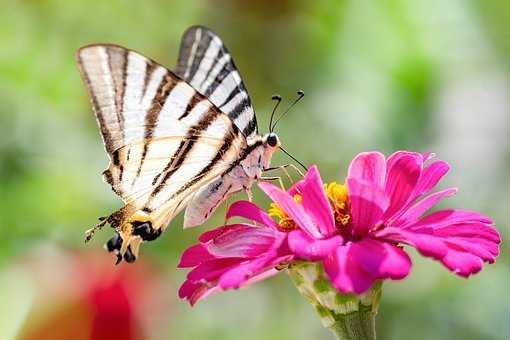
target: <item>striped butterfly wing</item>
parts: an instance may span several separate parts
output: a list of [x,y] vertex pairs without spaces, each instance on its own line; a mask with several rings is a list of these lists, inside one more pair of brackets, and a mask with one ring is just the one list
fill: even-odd
[[80,70],[89,91],[106,150],[111,160],[109,168],[104,172],[105,179],[130,208],[122,210],[131,214],[141,211],[152,214],[161,228],[184,207],[186,201],[200,187],[208,183],[231,166],[246,146],[246,139],[228,116],[220,111],[214,104],[184,81],[164,67],[136,52],[114,45],[91,45],[78,50],[77,57]]
[[245,86],[230,54],[220,38],[207,28],[199,26],[192,26],[183,34],[176,70],[176,74],[186,81],[195,89],[206,97],[223,112],[230,117],[248,139],[258,134],[256,116]]

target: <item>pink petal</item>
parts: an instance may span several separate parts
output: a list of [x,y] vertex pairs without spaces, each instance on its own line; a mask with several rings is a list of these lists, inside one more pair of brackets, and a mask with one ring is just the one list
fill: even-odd
[[324,261],[324,268],[327,275],[335,287],[341,292],[345,294],[349,293],[360,294],[368,290],[372,285],[377,280],[362,268],[355,258],[349,256],[349,251],[352,245],[353,244],[346,244],[348,245],[338,247],[336,251],[330,254]]
[[269,183],[264,182],[260,182],[259,187],[276,203],[283,209],[296,224],[313,237],[318,238],[322,238],[323,236],[319,230],[315,225],[304,209],[300,204],[297,204],[292,196],[286,192]]
[[[304,177],[303,179],[299,180],[293,184],[292,185],[287,191],[290,195],[295,196],[293,195],[299,194],[301,193],[300,186],[302,186],[305,180],[304,181]],[[306,177],[306,174],[305,175]]]
[[351,205],[351,222],[353,229],[353,233],[357,236],[363,236],[372,228],[380,222],[384,212],[387,209],[389,202],[383,190],[369,182],[360,182],[354,179],[348,179],[347,183]]
[[299,184],[298,187],[302,197],[302,205],[307,214],[312,218],[322,235],[327,236],[332,235],[335,231],[335,225],[333,213],[331,206],[324,190],[323,183],[317,168],[315,165],[309,169],[304,178]]
[[[468,253],[470,253],[480,258],[486,262],[493,263],[497,255],[493,255],[489,249],[490,245],[486,244],[482,244],[478,242],[471,242],[474,240],[469,239],[465,239],[453,237],[448,239],[444,242],[451,248],[458,249]],[[497,245],[495,249],[498,249]]]
[[[216,279],[211,281],[206,281],[202,280],[198,281],[194,281],[187,279],[179,289],[179,297],[188,300],[192,306],[201,300],[212,294],[224,290],[219,285]],[[279,273],[278,269],[270,268],[265,268],[258,273],[251,276],[240,283],[238,287],[249,285],[259,281],[264,280]],[[290,261],[291,257],[281,258],[281,259]],[[226,289],[234,287],[227,287]]]
[[254,204],[248,201],[237,201],[230,206],[225,217],[229,219],[235,216],[242,217],[251,220],[255,221],[263,225],[271,227],[276,230],[278,228],[278,224],[263,210]]
[[[194,282],[186,280],[179,290],[179,297],[187,300],[190,302],[191,306],[195,305],[198,301],[203,299],[215,293],[219,292],[224,290],[215,282]],[[281,272],[275,268],[265,270],[258,274],[253,276],[241,283],[239,287],[244,287],[271,277]]]
[[209,253],[217,257],[255,257],[265,253],[272,247],[276,240],[276,233],[273,229],[265,227],[257,227],[245,224],[234,224],[234,225],[225,226],[229,228],[224,228],[224,232],[212,239],[206,246]]
[[436,154],[432,152],[424,152],[423,154],[422,152],[423,162],[425,162],[437,156],[436,155]]
[[395,280],[402,279],[408,275],[411,267],[411,261],[408,255],[400,248],[388,243],[370,239],[366,239],[353,243],[347,256],[354,257],[363,269],[373,277],[381,279],[385,279],[389,278]]
[[223,227],[216,228],[212,230],[202,233],[199,237],[199,241],[202,243],[206,243],[212,240],[216,237],[224,233],[229,228],[226,226],[221,226]]
[[444,198],[453,196],[457,192],[457,188],[451,188],[441,191],[437,192],[426,197],[417,203],[413,206],[404,211],[402,215],[400,215],[396,221],[389,223],[393,226],[404,226],[408,224],[415,223],[424,213],[437,204]]
[[273,257],[270,253],[270,255],[247,262],[233,268],[223,274],[218,282],[219,287],[225,290],[228,289],[236,289],[246,284],[255,277],[260,275],[264,278],[268,276],[264,274],[264,272],[273,270],[276,265],[292,260],[292,256]]
[[258,274],[253,276],[245,282],[242,286],[244,286],[252,284],[269,278],[279,273],[281,271],[272,267],[271,269],[267,269]]
[[359,242],[350,243],[344,246],[338,247],[336,252],[333,253],[325,259],[324,266],[326,273],[338,290],[344,293],[351,293],[360,294],[368,290],[377,279],[401,279],[407,276],[411,267],[411,261],[406,253],[398,247],[384,242],[380,242],[375,240],[366,239]]
[[243,258],[221,258],[204,262],[196,267],[188,273],[187,278],[192,281],[199,281],[203,280],[208,281],[213,281],[217,279],[225,272],[231,269],[231,268],[239,266],[239,264],[247,260]]
[[372,183],[378,187],[383,187],[386,173],[386,163],[384,155],[378,152],[365,152],[357,155],[350,164],[347,179],[355,179],[359,181],[366,181]]
[[208,252],[204,245],[198,244],[190,247],[185,250],[182,255],[179,263],[177,268],[182,268],[193,267],[197,266],[202,263],[215,258],[216,257]]
[[445,256],[448,250],[442,239],[431,234],[419,233],[396,228],[388,227],[374,234],[377,238],[399,243],[402,243],[410,245],[416,248],[423,256],[430,257],[440,260]]
[[420,177],[415,190],[414,196],[417,197],[428,192],[433,189],[444,176],[449,171],[450,167],[447,162],[441,161],[437,161],[432,163],[424,169]]
[[181,286],[178,293],[179,297],[182,298],[190,299],[200,287],[202,285],[198,283],[195,283],[189,280],[185,280],[185,281]]
[[385,187],[385,191],[390,200],[390,204],[384,216],[385,220],[390,218],[406,205],[414,191],[420,175],[423,162],[423,158],[420,154],[408,152],[398,151],[388,158],[387,165],[387,171]]
[[187,279],[180,288],[179,291],[179,296],[180,298],[188,300],[191,306],[195,305],[198,301],[216,292],[220,291],[219,287],[218,287],[211,283],[193,282]]
[[463,277],[468,277],[472,274],[479,272],[482,268],[483,264],[482,260],[478,257],[469,253],[461,251],[450,249],[447,255],[442,259],[442,263],[449,269],[456,274]]
[[[491,240],[492,234],[486,234],[484,229],[492,230],[489,226],[476,221],[477,224],[456,224],[441,228],[422,227],[418,229],[412,229],[386,228],[374,234],[374,236],[382,239],[409,244],[417,248],[420,253],[425,256],[431,257],[441,262],[448,268],[457,274],[466,277],[481,270],[483,262],[493,263],[499,252],[499,238],[495,241]],[[443,231],[448,228],[447,232]]]
[[498,233],[493,226],[482,223],[476,222],[469,222],[467,223],[462,223],[454,224],[444,227],[434,229],[434,234],[438,236],[445,237],[460,237],[473,238],[484,239],[496,244],[499,244],[501,241],[501,237]]
[[469,238],[463,237],[455,237],[456,240],[462,240],[470,243],[471,244],[481,247],[492,255],[494,259],[500,254],[499,243],[500,242],[495,242],[480,238],[480,239]]
[[343,243],[342,237],[338,235],[327,239],[319,240],[311,238],[305,233],[300,230],[296,230],[289,233],[288,238],[288,243],[291,250],[297,258],[302,260],[317,261],[322,259],[327,256]]
[[492,220],[488,217],[481,214],[477,212],[459,209],[448,209],[444,210],[437,211],[423,218],[416,223],[412,225],[406,226],[406,228],[417,228],[425,226],[435,229],[440,228],[454,224],[460,223],[471,222],[477,222],[489,224],[493,224]]

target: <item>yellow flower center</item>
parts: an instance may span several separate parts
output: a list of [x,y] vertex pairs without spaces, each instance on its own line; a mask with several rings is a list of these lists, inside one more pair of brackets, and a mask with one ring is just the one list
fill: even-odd
[[349,206],[348,191],[346,185],[335,182],[331,182],[324,185],[325,190],[328,198],[333,209],[335,220],[338,227],[346,226],[349,222],[351,218],[349,211]]
[[[269,216],[274,217],[278,219],[278,223],[281,229],[285,231],[289,231],[297,228],[296,224],[286,213],[280,206],[275,203],[271,203],[268,212]],[[302,198],[300,194],[295,194],[293,198],[294,198],[295,202],[300,203]]]
[[[350,204],[349,203],[347,186],[335,182],[324,184],[324,189],[333,210],[336,226],[340,228],[346,226],[350,221],[351,217],[349,213]],[[283,231],[289,231],[297,228],[296,224],[286,213],[280,206],[275,203],[271,203],[268,212],[269,216],[277,218],[279,226]],[[297,203],[301,203],[302,197],[300,194],[295,194],[294,199]]]

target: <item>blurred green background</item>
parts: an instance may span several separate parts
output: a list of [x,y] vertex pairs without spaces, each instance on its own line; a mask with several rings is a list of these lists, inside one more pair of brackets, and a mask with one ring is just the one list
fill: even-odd
[[[377,327],[380,339],[507,339],[510,332],[510,258],[505,241],[510,235],[508,222],[510,149],[510,1],[418,0],[367,1],[363,0],[237,1],[4,1],[0,5],[0,339],[68,339],[58,333],[69,325],[74,339],[101,338],[88,335],[92,316],[83,317],[70,301],[82,301],[87,307],[104,300],[73,296],[86,279],[104,272],[124,272],[143,281],[151,280],[152,287],[134,289],[126,298],[141,332],[137,339],[330,339],[311,307],[300,297],[285,274],[243,290],[216,295],[191,308],[175,297],[186,272],[175,270],[180,252],[196,240],[197,234],[222,222],[223,209],[201,229],[183,232],[180,216],[157,242],[142,246],[142,259],[131,268],[119,269],[101,248],[111,231],[103,231],[85,248],[82,234],[98,218],[120,207],[120,201],[100,179],[107,162],[89,102],[74,61],[75,49],[88,43],[111,42],[135,49],[173,69],[182,32],[192,24],[204,24],[219,33],[231,51],[254,101],[261,132],[265,132],[272,104],[269,97],[277,91],[289,102],[301,88],[307,96],[280,125],[278,133],[286,148],[304,162],[318,164],[326,181],[343,180],[349,160],[358,152],[376,149],[388,154],[398,149],[435,152],[454,167],[442,184],[461,188],[459,194],[445,204],[479,210],[494,217],[504,240],[499,261],[468,280],[458,278],[433,261],[413,255],[414,270],[406,281],[385,283]],[[273,164],[288,162],[284,155],[276,155]],[[258,203],[267,206],[265,198],[255,189]],[[139,273],[140,268],[150,268],[151,274]],[[106,324],[113,325],[117,320],[110,316]],[[141,296],[149,290],[153,297]],[[90,315],[98,311],[86,307]]]

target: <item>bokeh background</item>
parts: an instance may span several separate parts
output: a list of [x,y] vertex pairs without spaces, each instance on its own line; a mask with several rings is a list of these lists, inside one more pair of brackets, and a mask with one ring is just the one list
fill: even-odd
[[[108,165],[89,102],[74,61],[74,51],[82,45],[97,42],[111,42],[135,49],[173,69],[182,32],[193,23],[209,26],[223,38],[232,53],[250,91],[257,112],[261,131],[265,132],[272,104],[269,97],[277,91],[289,102],[301,88],[307,96],[280,125],[278,132],[286,148],[307,164],[318,163],[326,180],[343,180],[348,162],[358,152],[375,149],[390,153],[398,149],[435,152],[454,167],[443,183],[460,187],[460,193],[446,204],[479,210],[494,217],[505,241],[510,235],[509,221],[510,115],[510,3],[506,1],[460,0],[368,1],[364,0],[236,1],[17,1],[8,0],[0,2],[0,339],[331,339],[309,305],[302,299],[284,274],[246,289],[214,296],[191,308],[175,296],[186,272],[175,270],[180,252],[195,240],[198,233],[221,223],[224,209],[199,230],[182,231],[180,216],[159,240],[143,247],[141,259],[134,265],[113,266],[113,259],[100,248],[111,232],[105,230],[85,247],[82,233],[100,217],[120,207],[120,201],[101,180],[100,172]],[[435,262],[413,255],[415,265],[409,279],[385,284],[377,326],[380,339],[507,339],[510,332],[510,255],[504,241],[499,261],[468,280],[457,278]],[[283,155],[276,155],[274,165],[289,162]],[[257,191],[256,200],[263,206],[269,202]]]

